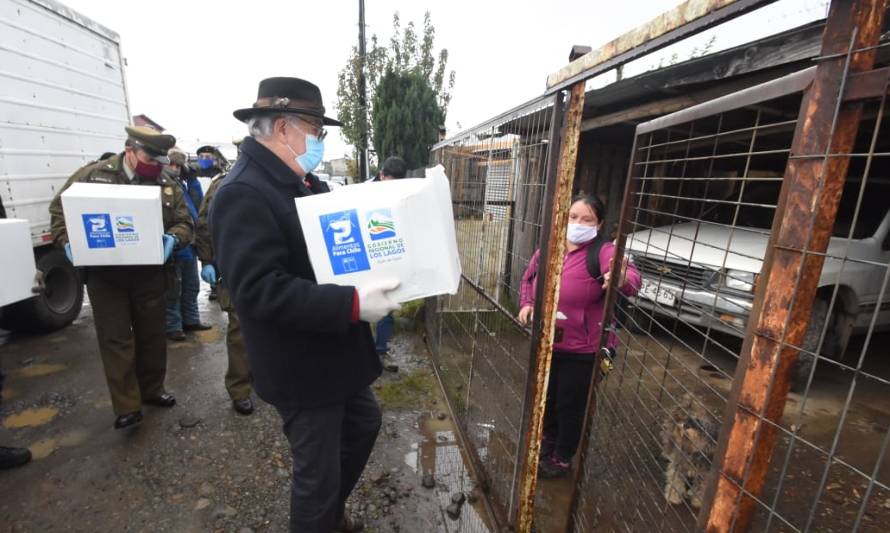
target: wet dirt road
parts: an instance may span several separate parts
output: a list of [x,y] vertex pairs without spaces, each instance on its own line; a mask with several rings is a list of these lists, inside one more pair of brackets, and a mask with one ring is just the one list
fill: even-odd
[[[139,428],[119,431],[112,430],[113,416],[96,345],[89,305],[73,325],[55,334],[36,337],[0,336],[0,361],[7,376],[0,413],[0,445],[29,447],[34,455],[33,463],[14,470],[0,471],[0,532],[247,532],[286,531],[290,472],[290,455],[274,408],[258,400],[255,414],[245,418],[234,413],[222,382],[226,364],[224,338],[225,316],[201,293],[202,319],[214,326],[213,330],[192,335],[187,342],[169,344],[167,387],[179,400],[173,409],[144,408],[145,420]],[[466,467],[447,412],[431,374],[423,340],[409,332],[401,332],[393,340],[392,357],[400,372],[385,374],[374,386],[384,406],[384,423],[372,459],[349,504],[352,513],[364,516],[368,531],[399,531],[488,532],[490,523]],[[470,497],[463,505],[446,509],[458,491]],[[422,485],[426,473],[429,487]]]

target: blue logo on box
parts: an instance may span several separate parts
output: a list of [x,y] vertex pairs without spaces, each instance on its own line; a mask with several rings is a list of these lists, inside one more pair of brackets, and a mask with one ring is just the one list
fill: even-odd
[[111,217],[106,213],[98,214],[82,214],[88,248],[115,248],[115,242],[112,231]]
[[356,210],[353,209],[322,215],[319,218],[333,272],[336,275],[347,274],[361,271],[370,270],[370,266],[366,249],[362,237]]

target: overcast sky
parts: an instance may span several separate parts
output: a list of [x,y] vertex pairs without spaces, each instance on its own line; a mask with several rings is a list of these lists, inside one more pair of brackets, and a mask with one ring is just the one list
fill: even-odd
[[[181,139],[186,147],[195,143],[229,141],[246,133],[243,125],[232,117],[233,109],[250,106],[255,99],[258,81],[269,76],[304,77],[320,86],[327,109],[334,114],[338,70],[342,69],[357,38],[357,0],[298,1],[290,0],[253,0],[249,2],[157,0],[147,3],[99,0],[62,0],[66,5],[119,33],[127,63],[127,78],[132,114],[147,114]],[[392,13],[399,11],[404,26],[411,19],[420,28],[424,11],[430,10],[436,31],[436,47],[449,49],[449,69],[456,70],[456,83],[446,125],[450,134],[471,126],[542,93],[547,75],[565,65],[572,44],[601,45],[677,4],[672,0],[625,0],[618,2],[567,0],[531,1],[429,0],[366,0],[367,36],[376,33],[383,44],[390,40]],[[743,20],[717,34],[717,48],[724,48],[824,16],[826,0],[784,0],[760,14],[757,20]],[[342,156],[351,150],[335,132],[327,139],[325,160]],[[656,61],[650,58],[639,63],[644,68]]]

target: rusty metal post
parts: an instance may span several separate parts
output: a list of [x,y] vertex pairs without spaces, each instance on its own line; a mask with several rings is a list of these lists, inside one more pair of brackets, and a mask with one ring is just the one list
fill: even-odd
[[536,294],[535,319],[540,325],[540,330],[533,338],[533,348],[536,352],[529,378],[529,386],[526,397],[528,417],[526,429],[524,454],[521,460],[518,517],[518,532],[531,533],[533,522],[540,444],[554,338],[559,289],[566,244],[565,234],[576,167],[585,95],[585,82],[581,81],[570,88],[565,109],[556,175],[552,182],[552,204],[547,207],[550,212],[543,235],[546,241],[542,242],[539,272],[543,271],[543,276],[539,275]]
[[848,50],[877,45],[884,16],[885,0],[834,0],[831,5],[823,39],[822,56],[817,68],[813,83],[804,95],[762,272],[761,281],[739,362],[715,461],[719,474],[706,497],[699,520],[708,532],[744,532],[750,527],[756,507],[755,497],[761,495],[777,438],[777,425],[782,416],[798,351],[804,337],[824,259],[849,164],[849,157],[832,155],[851,153],[862,113],[862,103],[842,103],[842,94],[846,74],[868,70],[873,66],[875,49],[848,54]]
[[[537,322],[533,322],[529,354],[529,362],[520,423],[520,433],[518,437],[517,456],[514,465],[512,495],[508,512],[510,525],[514,527],[518,523],[519,506],[518,502],[521,498],[522,480],[527,469],[525,462],[529,437],[526,428],[529,426],[536,380],[534,370],[537,364],[537,346],[541,328],[537,326]],[[552,95],[552,108],[549,132],[549,145],[544,172],[544,192],[541,200],[544,208],[542,215],[542,225],[539,237],[545,243],[550,232],[553,207],[553,196],[556,190],[555,184],[558,166],[565,106],[562,92]],[[546,247],[542,249],[542,255],[547,253]],[[541,294],[536,292],[536,302]],[[539,270],[539,276],[543,273]]]

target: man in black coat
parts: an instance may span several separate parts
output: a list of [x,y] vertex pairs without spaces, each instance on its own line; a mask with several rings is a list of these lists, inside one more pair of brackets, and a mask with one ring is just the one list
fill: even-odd
[[386,295],[399,284],[393,280],[357,287],[317,284],[293,199],[327,191],[327,187],[311,173],[323,157],[324,125],[341,125],[325,116],[320,91],[314,84],[295,78],[270,78],[260,82],[258,98],[253,107],[235,111],[235,117],[247,123],[250,133],[241,146],[241,153],[210,206],[210,226],[220,280],[230,291],[241,322],[257,394],[278,409],[293,456],[290,532],[360,531],[362,525],[344,515],[344,504],[367,462],[381,423],[381,413],[369,386],[382,372],[368,323],[377,320],[398,307]]

